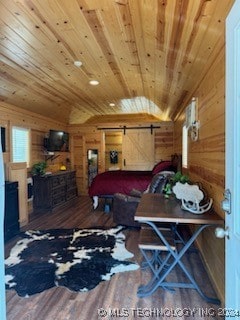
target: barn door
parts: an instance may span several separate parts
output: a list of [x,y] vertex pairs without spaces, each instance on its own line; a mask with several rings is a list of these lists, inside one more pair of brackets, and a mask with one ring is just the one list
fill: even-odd
[[154,165],[154,133],[149,129],[139,129],[137,130],[126,130],[125,134],[123,134],[122,148],[123,168],[125,170],[151,170]]

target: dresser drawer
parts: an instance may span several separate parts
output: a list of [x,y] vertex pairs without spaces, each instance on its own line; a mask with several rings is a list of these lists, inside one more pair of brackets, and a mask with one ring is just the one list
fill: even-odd
[[65,176],[55,176],[57,177],[53,177],[52,180],[52,186],[53,188],[61,186],[64,186],[66,184],[66,180]]
[[76,173],[74,172],[72,172],[68,174],[67,177],[67,181],[75,180],[76,178]]
[[44,176],[46,177],[34,176],[33,179],[33,192],[34,190],[33,204],[34,210],[43,212],[50,211],[61,206],[66,205],[70,205],[73,201],[76,196],[77,198],[77,193],[76,176],[75,171],[67,171],[49,175]]
[[66,200],[67,200],[71,199],[77,196],[77,188],[71,188],[71,189],[67,191],[66,196]]
[[68,193],[68,191],[77,187],[75,179],[74,181],[73,179],[72,183],[66,185],[66,190]]
[[68,187],[75,186],[76,186],[76,179],[75,172],[72,173],[67,177],[66,184]]
[[64,194],[62,195],[60,195],[53,197],[52,202],[52,206],[54,207],[61,204],[65,203],[66,199]]
[[52,190],[52,197],[56,197],[56,196],[64,194],[63,195],[65,194],[65,190],[66,190],[65,186],[61,186],[61,187],[56,188]]

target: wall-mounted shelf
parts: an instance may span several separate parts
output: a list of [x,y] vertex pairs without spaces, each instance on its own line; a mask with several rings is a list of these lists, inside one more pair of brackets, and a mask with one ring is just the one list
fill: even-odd
[[59,157],[61,155],[55,155],[54,152],[51,152],[48,151],[44,152],[44,154],[46,163],[48,160],[54,161],[53,160]]
[[46,160],[46,161],[51,160],[52,161],[60,156],[61,155],[56,155],[46,156],[45,154]]

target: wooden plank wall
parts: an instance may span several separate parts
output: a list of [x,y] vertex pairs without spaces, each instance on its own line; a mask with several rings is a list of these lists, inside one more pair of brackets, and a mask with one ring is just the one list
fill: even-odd
[[[92,148],[99,150],[99,173],[109,169],[110,164],[109,161],[109,151],[113,148],[119,150],[119,164],[121,164],[121,141],[120,134],[111,133],[108,131],[97,130],[97,125],[68,125],[57,122],[28,111],[24,111],[14,106],[1,102],[0,107],[1,116],[0,121],[0,125],[6,127],[6,151],[4,154],[4,162],[8,164],[11,160],[10,151],[10,129],[11,125],[22,126],[31,129],[31,159],[30,168],[28,168],[28,175],[33,164],[39,161],[43,161],[49,158],[44,156],[43,149],[43,140],[50,129],[63,130],[70,133],[70,152],[59,152],[54,154],[58,157],[52,161],[50,158],[47,162],[48,166],[47,170],[54,172],[59,170],[61,164],[66,164],[68,159],[70,159],[70,166],[77,171],[77,181],[79,194],[87,194],[88,181],[87,170],[87,150]],[[155,163],[161,160],[169,159],[173,151],[173,122],[161,123],[161,128],[154,129],[155,139]],[[136,123],[135,125],[141,126],[143,123]],[[118,132],[122,134],[123,131]],[[128,124],[133,125],[133,123]]]
[[[154,161],[157,163],[162,160],[170,160],[173,153],[173,122],[167,122],[165,123],[161,123],[160,128],[154,129],[155,153],[155,157]],[[105,142],[106,148],[105,153],[106,151],[105,165],[106,171],[111,167],[115,167],[110,162],[109,154],[110,150],[114,150],[118,151],[118,162],[115,166],[121,168],[122,170],[122,131],[109,131],[111,132],[106,131],[105,136]]]
[[70,134],[71,138],[71,160],[73,167],[76,171],[77,182],[78,190],[79,194],[84,195],[88,194],[88,172],[87,149],[96,149],[99,151],[98,164],[98,171],[102,173],[105,169],[105,142],[104,135],[102,131],[98,130],[96,126],[75,125],[70,125],[67,130]]
[[[122,148],[121,141],[122,130],[118,131],[98,130],[96,125],[91,125],[69,125],[67,131],[71,134],[73,146],[71,146],[72,154],[72,162],[77,173],[77,180],[79,193],[84,195],[88,193],[87,164],[87,149],[99,149],[99,166],[98,171],[102,172],[109,169],[112,165],[109,160],[109,151],[113,149],[119,151],[120,157],[118,167],[122,163],[121,159],[122,155],[121,152]],[[160,129],[154,129],[155,139],[155,163],[161,160],[170,160],[173,153],[173,122],[159,123],[154,126],[160,125]],[[115,126],[116,128],[116,123],[111,124],[107,123],[108,127]],[[137,123],[133,126],[141,126],[141,123]],[[144,124],[144,126],[151,125],[149,124]],[[119,128],[122,124],[118,124]],[[125,126],[129,124],[124,123]],[[134,125],[132,123],[128,125]]]
[[[11,160],[10,147],[10,129],[12,125],[21,126],[30,129],[31,135],[31,162],[27,172],[30,176],[30,171],[33,164],[39,161],[43,161],[49,159],[44,155],[43,144],[43,140],[50,129],[63,130],[70,133],[70,152],[55,152],[57,158],[53,160],[47,160],[48,166],[47,170],[52,172],[59,171],[61,164],[66,164],[69,158],[71,168],[76,170],[78,190],[80,194],[87,194],[88,190],[87,159],[87,149],[99,149],[99,173],[109,169],[110,164],[109,161],[109,151],[113,149],[119,150],[119,164],[121,164],[121,143],[120,134],[114,134],[107,131],[98,130],[96,125],[68,125],[57,122],[28,111],[24,111],[14,106],[1,102],[0,107],[1,118],[0,119],[0,125],[6,127],[6,151],[4,154],[4,161],[7,165]],[[155,139],[155,163],[161,160],[165,160],[170,159],[173,149],[173,122],[161,123],[161,128],[154,129]],[[141,123],[134,124],[138,126],[144,125]],[[9,178],[7,173],[6,179]],[[133,125],[133,123],[128,124]]]
[[[170,160],[173,153],[173,140],[174,126],[172,122],[164,122],[166,123],[161,122],[159,126],[161,127],[153,130],[155,145],[154,144],[155,154],[155,158],[154,160],[155,164],[162,160]],[[106,170],[114,165],[110,164],[109,153],[110,150],[117,150],[119,157],[119,163],[115,166],[122,168],[122,131],[116,131],[112,132],[106,132],[105,136],[106,150],[106,157],[105,164]]]
[[[224,214],[220,207],[220,202],[223,198],[225,179],[225,86],[225,49],[224,38],[218,44],[214,51],[203,72],[202,80],[198,86],[193,92],[192,97],[198,98],[198,120],[200,121],[199,140],[194,142],[189,139],[189,167],[187,171],[192,181],[201,182],[208,195],[213,198],[214,202],[213,206],[216,212],[224,218]],[[209,273],[214,281],[215,286],[222,301],[224,302],[224,240],[216,238],[214,234],[214,228],[205,231],[198,240],[198,244],[208,268]],[[182,138],[182,125],[184,121],[184,111],[175,123],[174,130],[174,151],[181,154]]]
[[[30,129],[30,137],[31,141],[30,152],[30,168],[27,170],[30,171],[31,167],[35,162],[47,160],[46,159],[43,152],[43,140],[46,135],[50,129],[62,130],[66,131],[66,125],[62,123],[55,121],[28,111],[23,110],[9,104],[0,101],[0,125],[6,127],[6,151],[4,154],[4,162],[7,163],[11,161],[11,157],[10,130],[11,126],[17,126],[24,127]],[[69,153],[62,152],[55,154],[60,156],[52,162],[49,159],[48,163],[49,167],[48,170],[54,169],[54,171],[59,170],[60,164],[65,163],[66,159],[70,156]]]
[[153,130],[155,131],[155,164],[162,160],[170,160],[174,150],[173,140],[174,126],[172,122],[168,122],[164,123],[161,123],[161,128]]
[[[11,180],[13,176],[9,164],[11,161],[11,126],[18,126],[30,129],[30,165],[26,172],[24,172],[24,176],[30,176],[31,167],[35,163],[40,161],[44,161],[47,159],[44,155],[43,150],[43,142],[44,138],[50,129],[66,130],[66,125],[49,119],[45,117],[18,108],[9,104],[0,101],[0,126],[5,127],[6,135],[6,152],[3,153],[4,162],[5,166],[5,180]],[[62,163],[66,163],[66,158],[70,157],[69,153],[62,152],[54,154],[58,156],[54,161],[47,161],[48,166],[47,171],[58,171]],[[33,210],[32,206],[32,202],[27,202],[24,206],[23,202],[20,206],[29,212],[21,213],[20,219],[20,223],[23,224],[28,221],[28,216]],[[25,198],[26,196],[27,190],[19,190],[20,194],[25,194]],[[22,182],[21,181],[21,185],[24,186]],[[25,181],[25,186],[27,183]]]

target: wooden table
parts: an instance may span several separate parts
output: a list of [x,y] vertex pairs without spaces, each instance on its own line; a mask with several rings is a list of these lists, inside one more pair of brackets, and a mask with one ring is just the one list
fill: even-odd
[[[216,304],[220,304],[219,299],[207,297],[202,291],[197,283],[184,264],[181,259],[201,232],[206,228],[209,227],[223,224],[224,220],[213,211],[210,211],[200,215],[194,214],[181,209],[180,204],[175,198],[166,199],[162,194],[144,194],[142,197],[137,209],[135,216],[136,221],[147,224],[153,229],[159,238],[159,239],[167,248],[172,258],[170,263],[169,257],[166,262],[165,260],[159,269],[161,272],[155,272],[152,278],[148,284],[144,286],[140,286],[138,292],[138,297],[144,297],[150,295],[159,287],[166,288],[189,288],[196,289],[201,296],[208,302]],[[188,240],[182,246],[179,251],[173,250],[164,235],[155,223],[165,223],[180,224],[193,225],[197,226],[194,232]],[[166,278],[176,265],[180,267],[189,280],[187,283],[167,282]]]

